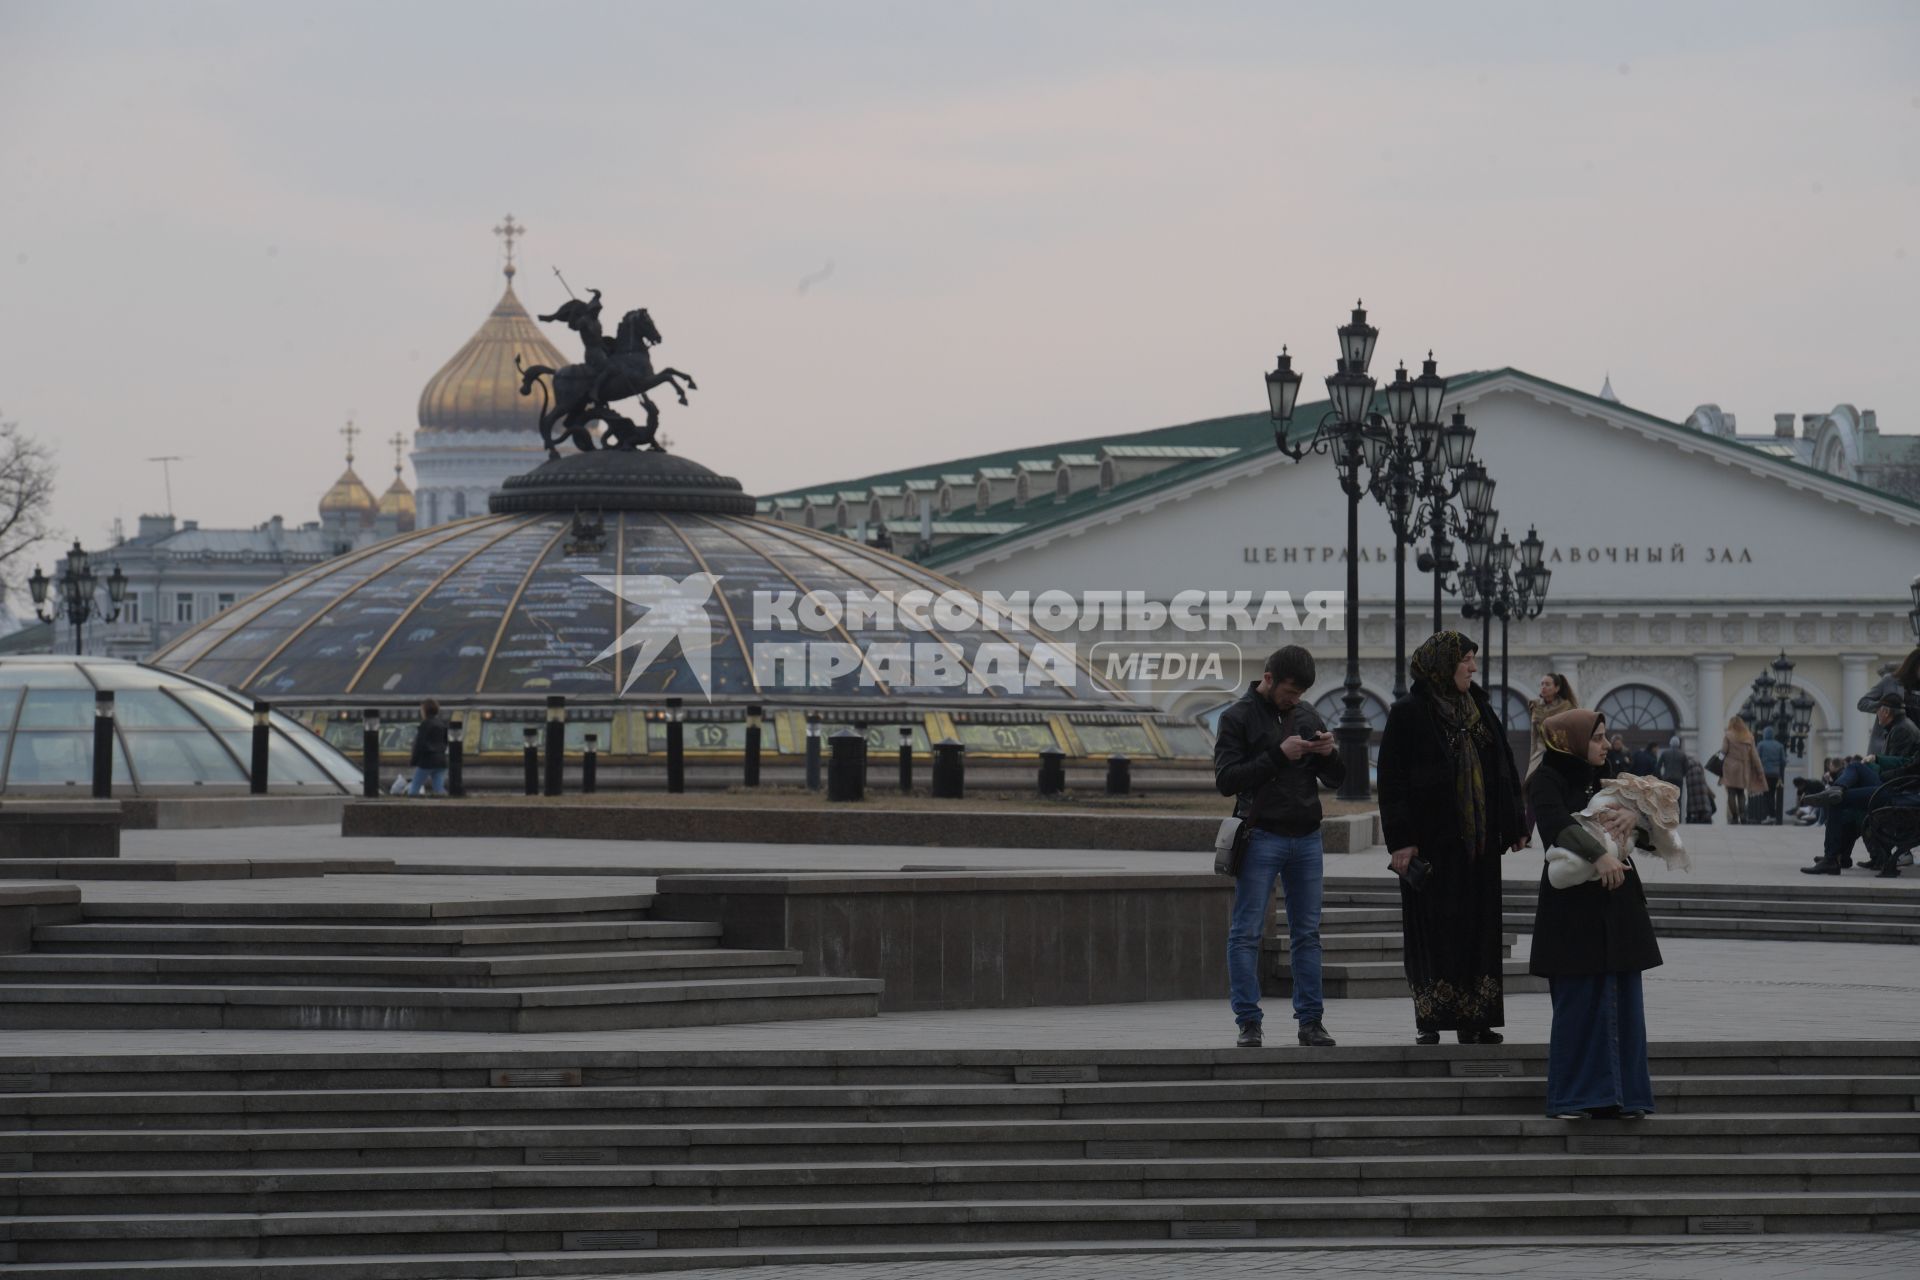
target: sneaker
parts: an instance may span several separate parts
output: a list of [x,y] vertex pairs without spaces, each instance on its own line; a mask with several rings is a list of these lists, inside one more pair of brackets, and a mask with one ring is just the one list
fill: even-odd
[[1549,1113],[1547,1118],[1564,1121],[1584,1121],[1591,1118],[1586,1111],[1565,1111],[1567,1112]]
[[1299,1024],[1298,1033],[1299,1045],[1311,1047],[1333,1047],[1337,1042],[1327,1033],[1319,1018]]
[[1645,1119],[1653,1113],[1647,1110],[1629,1109],[1621,1110],[1619,1118],[1626,1121],[1640,1121]]
[[1435,1031],[1418,1031],[1415,1040],[1416,1045],[1437,1045],[1439,1041],[1439,1033]]
[[1250,1048],[1257,1048],[1262,1046],[1262,1033],[1260,1024],[1254,1023],[1241,1026],[1235,1047]]

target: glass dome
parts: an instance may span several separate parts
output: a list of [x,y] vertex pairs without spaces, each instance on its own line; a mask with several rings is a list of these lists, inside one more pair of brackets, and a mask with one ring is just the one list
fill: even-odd
[[[208,681],[131,661],[101,657],[40,655],[0,658],[0,791],[8,795],[63,794],[91,787],[96,692],[113,691],[116,744],[112,777],[116,794],[244,793],[249,790],[252,731],[251,701]],[[278,794],[346,794],[358,789],[360,772],[331,745],[289,717],[270,712],[269,791]]]
[[[585,537],[573,510],[595,511],[592,500],[570,510],[501,511],[411,533],[304,570],[220,614],[160,652],[154,661],[279,704],[310,706],[436,698],[444,703],[529,700],[552,693],[587,699],[685,697],[691,703],[709,699],[679,644],[660,650],[632,680],[635,650],[614,646],[641,612],[609,584],[655,575],[678,581],[704,573],[717,580],[704,610],[711,702],[801,705],[1033,707],[1077,711],[1140,711],[1140,703],[1037,631],[974,624],[909,631],[901,620],[849,615],[826,639],[848,641],[868,656],[881,646],[941,649],[967,673],[984,666],[982,653],[1054,660],[1075,678],[1058,682],[1028,681],[1017,692],[961,683],[890,683],[871,661],[818,682],[792,666],[764,662],[765,647],[796,640],[796,632],[756,622],[756,598],[958,592],[973,593],[910,561],[844,537],[722,510],[614,510],[612,490],[589,495],[606,504]],[[644,455],[662,507],[673,501],[671,455]],[[545,494],[528,501],[560,505]]]

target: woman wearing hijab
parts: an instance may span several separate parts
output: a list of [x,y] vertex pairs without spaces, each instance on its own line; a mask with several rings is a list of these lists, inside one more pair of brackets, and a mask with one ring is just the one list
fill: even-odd
[[1380,812],[1393,870],[1400,875],[1405,972],[1413,994],[1418,1044],[1436,1044],[1442,1030],[1454,1030],[1461,1043],[1500,1043],[1504,1037],[1492,1029],[1503,1025],[1501,854],[1527,843],[1518,774],[1505,736],[1482,687],[1474,683],[1476,643],[1460,632],[1444,631],[1423,642],[1411,659],[1412,690],[1392,706],[1382,740],[1378,765]]
[[[1543,847],[1564,847],[1593,863],[1599,878],[1567,888],[1554,888],[1543,869],[1534,923],[1530,972],[1549,979],[1553,1012],[1548,1065],[1547,1114],[1565,1120],[1618,1116],[1636,1119],[1654,1111],[1642,999],[1641,972],[1662,963],[1646,908],[1644,892],[1632,862],[1601,851],[1574,820],[1604,781],[1605,721],[1594,712],[1576,709],[1551,717],[1545,726],[1548,751],[1527,784]],[[1636,815],[1630,808],[1603,809],[1599,820],[1623,847],[1632,842]]]
[[1524,777],[1530,777],[1539,764],[1544,752],[1543,725],[1546,719],[1561,712],[1576,708],[1578,703],[1570,684],[1564,675],[1550,671],[1540,681],[1538,699],[1528,699],[1527,704],[1531,725],[1530,753]]
[[1744,824],[1744,800],[1749,793],[1765,789],[1766,781],[1762,762],[1758,754],[1752,729],[1737,715],[1728,721],[1721,749],[1722,757],[1721,780],[1727,794],[1730,824]]

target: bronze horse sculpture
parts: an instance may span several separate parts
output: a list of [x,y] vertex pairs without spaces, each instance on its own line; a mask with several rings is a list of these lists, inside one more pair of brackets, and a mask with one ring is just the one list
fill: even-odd
[[[654,371],[649,349],[663,340],[645,307],[625,313],[612,339],[602,336],[598,320],[599,294],[595,289],[590,303],[575,299],[542,320],[561,320],[582,337],[586,350],[586,361],[556,369],[544,365],[516,366],[522,374],[520,393],[528,396],[539,382],[544,400],[538,426],[548,456],[557,458],[559,437],[566,436],[582,452],[597,447],[590,424],[597,421],[605,426],[598,447],[633,450],[643,447],[662,452],[657,439],[659,411],[647,392],[663,383],[670,385],[682,406],[689,403],[684,390],[698,388],[693,378],[672,367]],[[646,410],[646,422],[643,427],[612,408],[612,402],[637,396]]]

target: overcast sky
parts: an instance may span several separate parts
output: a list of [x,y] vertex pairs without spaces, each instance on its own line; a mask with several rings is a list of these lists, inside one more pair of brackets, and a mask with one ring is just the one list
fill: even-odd
[[[1888,431],[1919,429],[1920,4],[1850,3],[992,4],[100,3],[0,0],[0,411],[59,450],[58,525],[98,546],[113,520],[164,507],[157,455],[175,453],[174,509],[209,526],[306,519],[342,465],[339,427],[352,413],[374,441],[413,430],[419,388],[482,321],[502,286],[493,226],[510,210],[526,227],[519,292],[532,311],[563,298],[549,268],[606,291],[609,314],[648,305],[666,338],[660,357],[700,380],[692,408],[664,407],[677,447],[765,491],[1019,444],[1146,428],[1263,407],[1260,376],[1284,341],[1314,378],[1332,367],[1334,330],[1359,295],[1382,330],[1378,371],[1435,348],[1444,370],[1512,366],[1593,391],[1607,372],[1625,402],[1674,419],[1711,400],[1759,432],[1775,412],[1874,407]],[[378,492],[391,477],[391,448],[363,443],[360,472]]]

